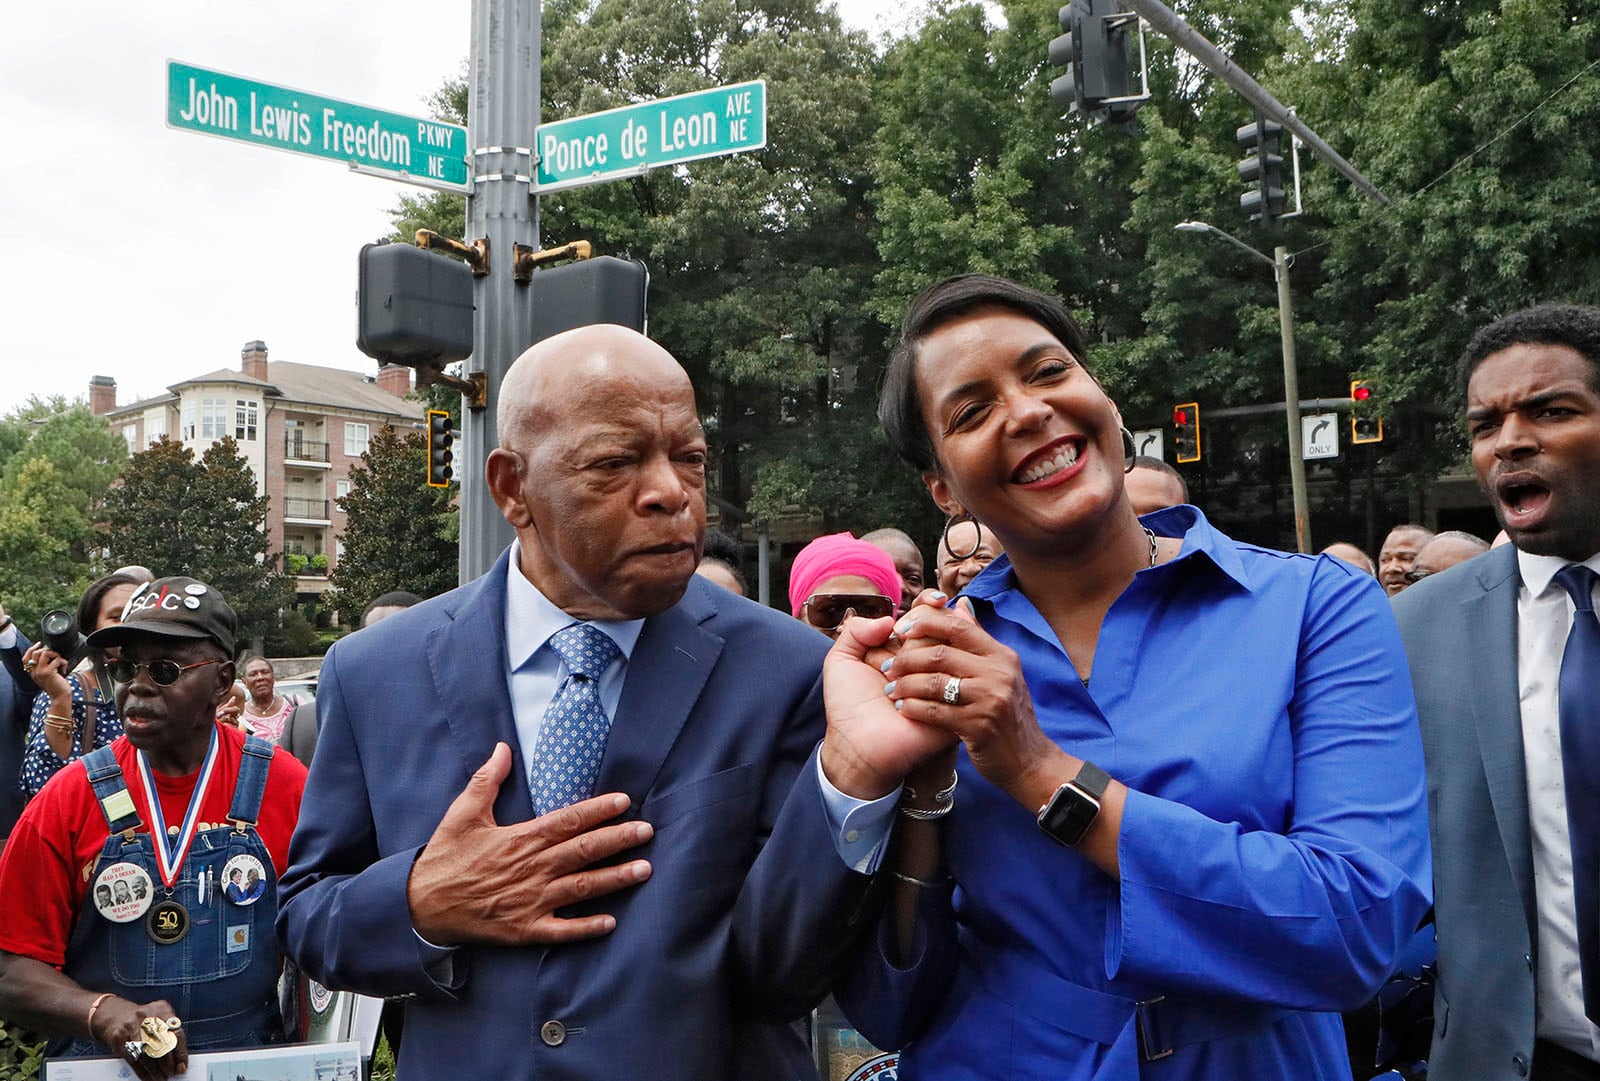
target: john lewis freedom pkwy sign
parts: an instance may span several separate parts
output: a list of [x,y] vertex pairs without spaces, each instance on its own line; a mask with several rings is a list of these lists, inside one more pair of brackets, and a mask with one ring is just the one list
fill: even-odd
[[424,186],[463,191],[468,189],[467,132],[463,126],[402,115],[168,60],[167,126],[345,163],[355,170]]

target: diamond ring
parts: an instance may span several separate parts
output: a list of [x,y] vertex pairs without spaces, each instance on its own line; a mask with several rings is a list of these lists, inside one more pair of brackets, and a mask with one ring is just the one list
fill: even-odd
[[952,676],[947,678],[942,693],[942,699],[945,703],[954,705],[959,703],[961,678]]
[[143,1055],[144,1047],[142,1040],[130,1040],[124,1043],[124,1053],[131,1059],[137,1059]]

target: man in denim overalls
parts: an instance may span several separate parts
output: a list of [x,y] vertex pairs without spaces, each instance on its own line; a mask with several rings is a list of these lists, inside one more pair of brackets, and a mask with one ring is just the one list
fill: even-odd
[[[204,583],[181,577],[154,581],[132,597],[121,624],[96,632],[94,645],[121,645],[121,658],[111,666],[125,735],[56,776],[27,808],[0,861],[0,1014],[54,1036],[51,1055],[118,1055],[143,1079],[167,1078],[186,1069],[188,1049],[236,1048],[283,1040],[276,990],[281,962],[273,933],[277,889],[304,783],[305,767],[263,741],[215,722],[215,709],[233,687],[236,616],[218,592]],[[265,889],[230,899],[223,888],[233,874],[259,877]]]

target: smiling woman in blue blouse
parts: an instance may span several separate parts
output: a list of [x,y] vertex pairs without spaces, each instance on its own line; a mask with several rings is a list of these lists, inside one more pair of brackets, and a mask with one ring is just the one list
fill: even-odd
[[[1338,1012],[1369,1000],[1430,906],[1424,767],[1404,655],[1387,602],[1374,581],[1337,561],[1266,550],[1224,537],[1191,505],[1137,518],[1123,489],[1125,442],[1120,413],[1086,366],[1085,341],[1059,301],[1006,280],[972,274],[936,284],[911,303],[879,410],[892,445],[918,469],[944,512],[981,521],[1006,549],[950,606],[934,592],[902,619],[882,706],[921,731],[922,764],[909,775],[886,868],[895,874],[895,900],[839,996],[853,1022],[877,1045],[903,1047],[902,1079],[972,1079],[1138,1079],[1144,1062],[1161,1062],[1147,1077],[1224,1080],[1349,1078]],[[855,683],[884,654],[865,650],[866,630],[837,646],[828,674]]]

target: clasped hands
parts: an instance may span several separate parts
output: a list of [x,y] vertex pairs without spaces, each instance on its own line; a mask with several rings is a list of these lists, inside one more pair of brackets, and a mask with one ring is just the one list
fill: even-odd
[[[1030,776],[1064,753],[1040,731],[1017,654],[991,637],[978,623],[967,600],[950,607],[945,594],[928,589],[899,621],[849,619],[824,663],[824,692],[828,723],[821,764],[830,782],[845,794],[868,801],[888,794],[918,769],[947,759],[957,742],[964,745],[975,768],[990,782],[1026,802]],[[954,703],[946,698],[952,679],[958,679]]]

